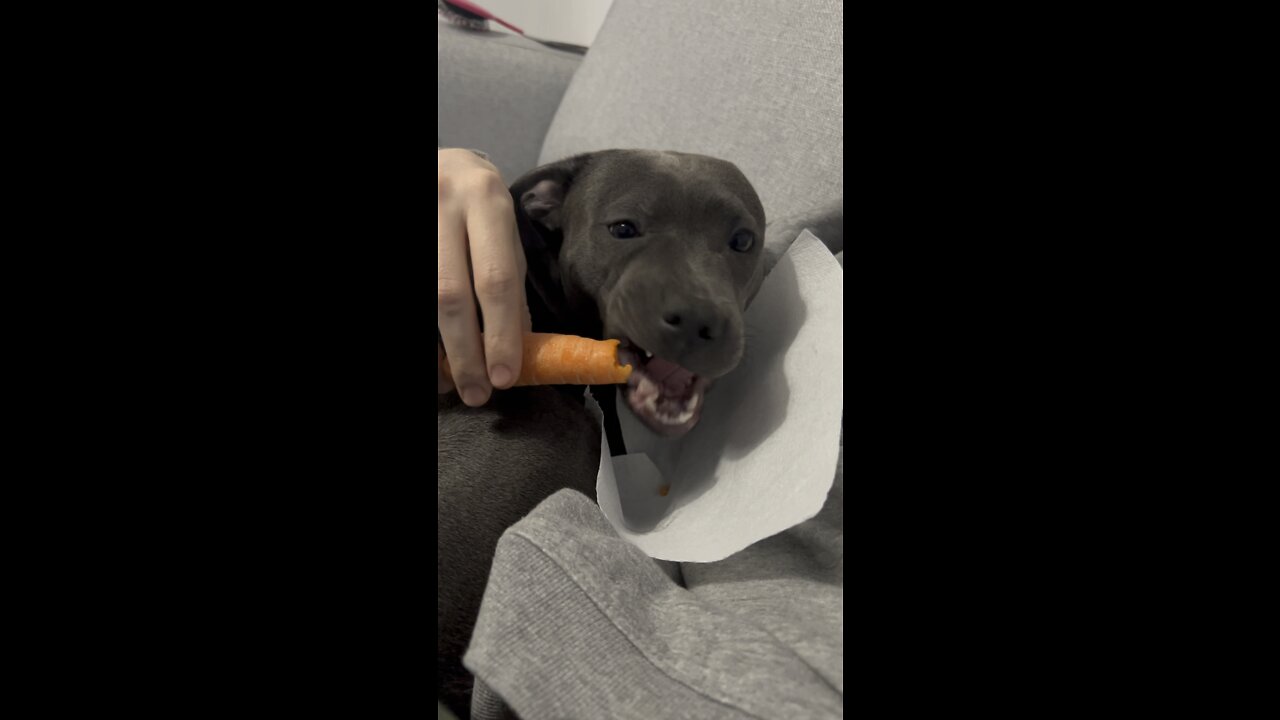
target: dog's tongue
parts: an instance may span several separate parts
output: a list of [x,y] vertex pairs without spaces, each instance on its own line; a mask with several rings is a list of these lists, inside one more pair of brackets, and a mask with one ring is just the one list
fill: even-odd
[[654,356],[648,362],[645,366],[645,372],[668,393],[677,394],[683,393],[694,381],[693,373],[676,364]]

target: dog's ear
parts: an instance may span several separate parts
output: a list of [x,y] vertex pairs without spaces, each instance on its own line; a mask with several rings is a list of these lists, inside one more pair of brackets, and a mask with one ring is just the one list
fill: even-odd
[[537,332],[560,332],[566,334],[585,334],[575,328],[573,314],[567,305],[558,260],[563,240],[563,208],[569,190],[595,153],[589,153],[541,166],[522,176],[511,185],[510,191],[517,208],[517,220],[527,262],[527,279],[534,291],[528,297],[534,328]]
[[564,200],[571,186],[595,153],[587,153],[536,168],[518,179],[511,187],[512,195],[528,216],[541,225],[552,230],[561,230]]

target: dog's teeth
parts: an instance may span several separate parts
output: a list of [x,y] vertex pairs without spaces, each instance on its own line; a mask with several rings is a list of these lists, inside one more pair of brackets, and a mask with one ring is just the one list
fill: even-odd
[[654,415],[661,423],[668,425],[679,425],[684,423],[691,419],[694,413],[690,410],[677,415],[673,415],[665,413],[658,413]]

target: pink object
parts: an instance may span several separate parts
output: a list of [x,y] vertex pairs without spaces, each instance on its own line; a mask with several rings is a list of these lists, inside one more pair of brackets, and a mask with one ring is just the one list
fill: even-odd
[[448,4],[456,6],[461,9],[466,11],[496,22],[506,27],[519,34],[524,35],[523,30],[495,16],[490,12],[467,0],[447,0]]

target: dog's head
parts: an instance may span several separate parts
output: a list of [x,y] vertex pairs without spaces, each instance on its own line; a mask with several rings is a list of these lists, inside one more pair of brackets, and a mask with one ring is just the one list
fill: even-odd
[[737,367],[744,350],[743,312],[763,281],[765,218],[761,202],[745,176],[732,163],[705,156],[671,152],[613,150],[581,155],[536,169],[513,184],[511,191],[525,212],[548,233],[549,269],[570,313],[594,315],[602,337],[621,339],[620,359],[635,369],[624,393],[633,412],[652,430],[667,436],[681,435],[696,424],[709,383]]

